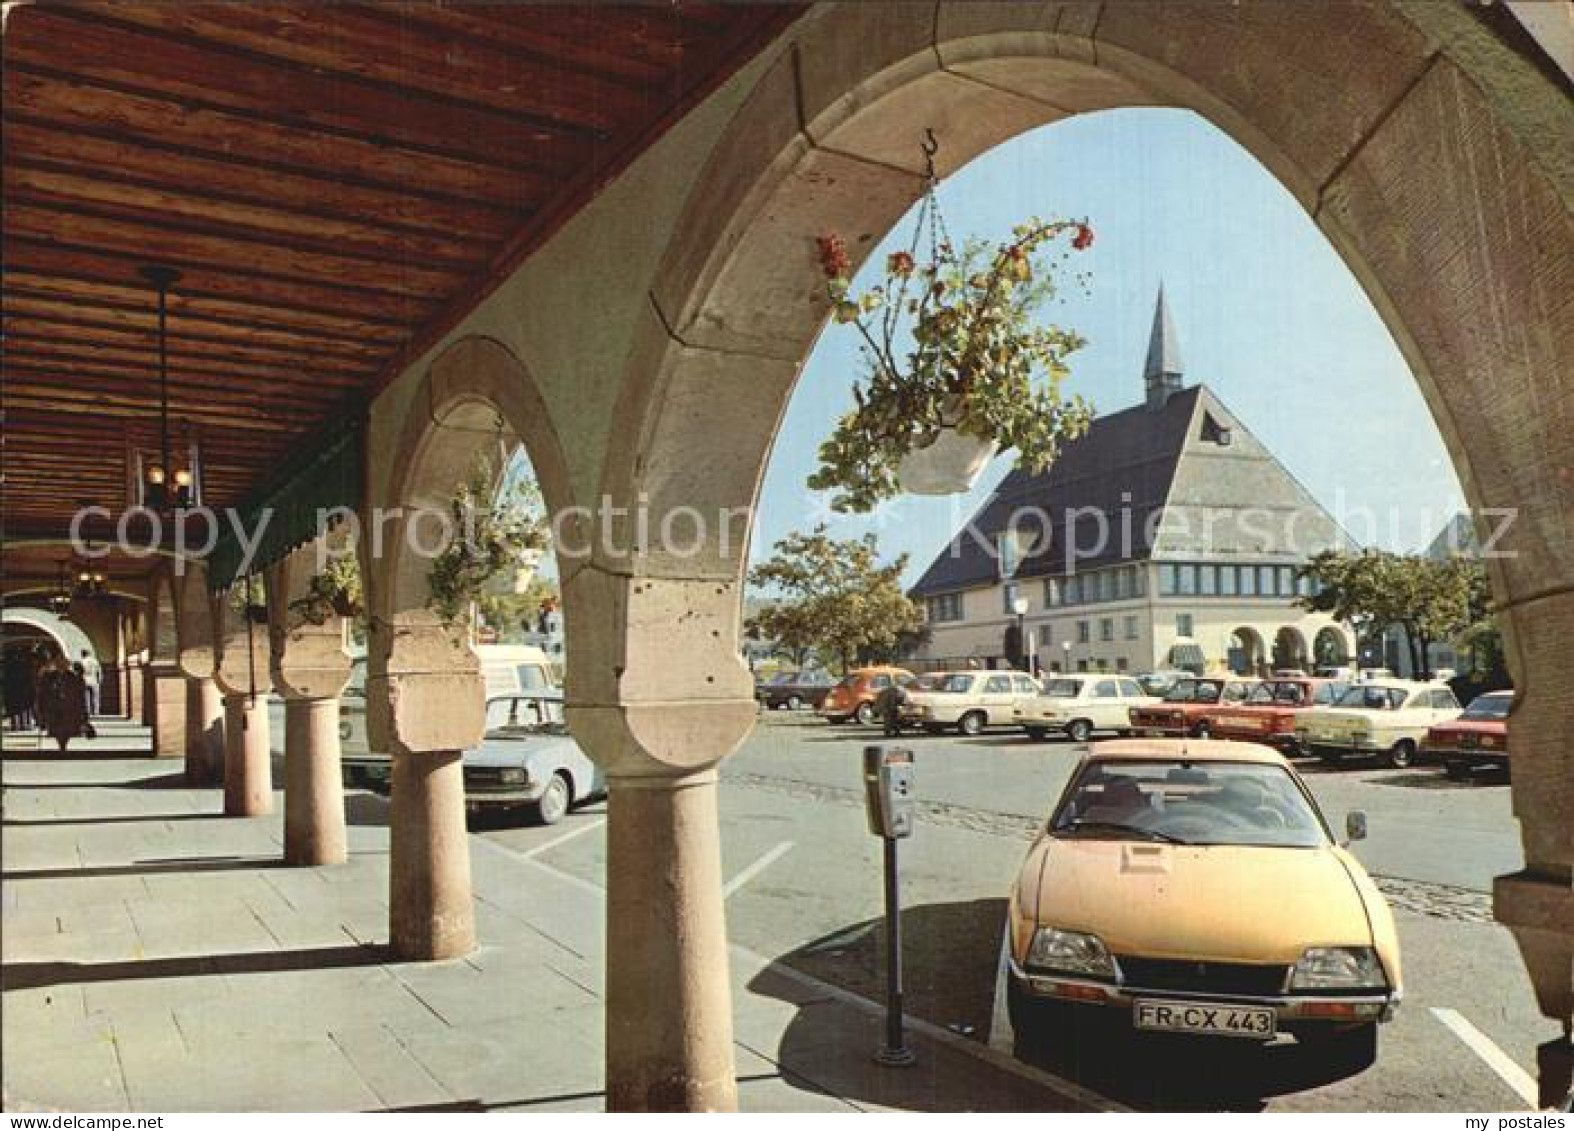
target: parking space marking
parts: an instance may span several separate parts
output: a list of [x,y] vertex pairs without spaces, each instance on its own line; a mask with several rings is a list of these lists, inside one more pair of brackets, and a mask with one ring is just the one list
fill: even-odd
[[1014,1049],[1014,1031],[1011,1025],[1007,1005],[1008,983],[1008,968],[1010,952],[1010,923],[1009,917],[1003,927],[1000,951],[998,962],[991,1019],[987,1042],[990,1047],[1010,1054]]
[[795,846],[795,842],[784,841],[774,847],[738,874],[723,887],[723,899],[729,898],[784,855]]
[[1432,1007],[1430,1012],[1498,1075],[1526,1104],[1529,1109],[1536,1110],[1538,1103],[1538,1086],[1528,1073],[1509,1057],[1488,1037],[1455,1010],[1446,1008]]
[[582,835],[600,828],[607,823],[606,817],[587,822],[552,839],[519,853],[523,858],[531,859],[578,837]]

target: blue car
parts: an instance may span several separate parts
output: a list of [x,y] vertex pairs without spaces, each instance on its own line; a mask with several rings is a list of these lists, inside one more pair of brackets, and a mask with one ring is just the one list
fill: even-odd
[[574,805],[606,794],[606,778],[566,731],[561,695],[510,695],[491,698],[487,701],[486,734],[480,745],[464,752],[462,760],[466,805],[471,813],[494,809],[523,808],[540,824],[551,825],[562,819]]

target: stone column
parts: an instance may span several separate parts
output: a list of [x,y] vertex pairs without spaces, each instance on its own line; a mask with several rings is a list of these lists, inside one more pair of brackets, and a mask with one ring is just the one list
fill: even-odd
[[569,717],[574,736],[609,778],[605,1073],[610,1111],[732,1111],[737,1103],[730,1006],[730,976],[722,894],[716,765],[734,751],[753,725],[756,712],[748,671],[737,654],[738,590],[734,583],[628,578],[586,567],[564,584],[571,633],[601,609],[619,610],[622,623],[605,616],[569,641]]
[[316,698],[288,697],[285,703],[286,734],[285,747],[285,862],[294,865],[319,865],[343,863],[348,858],[339,743],[339,697]]
[[[347,855],[339,728],[340,698],[351,673],[346,621],[328,609],[302,603],[318,570],[320,543],[313,541],[266,570],[269,617],[270,670],[274,686],[285,699],[285,862],[296,865],[322,865],[343,863]],[[306,618],[307,608],[318,621]]]
[[186,750],[185,773],[187,785],[195,787],[205,786],[222,779],[224,760],[224,711],[221,694],[213,677],[194,677],[187,675],[186,680]]
[[272,810],[272,781],[270,732],[265,691],[254,696],[245,691],[234,692],[226,690],[223,697],[224,717],[224,815],[245,817],[268,815]]
[[394,955],[407,960],[456,958],[473,950],[476,941],[461,761],[462,751],[480,742],[484,727],[484,687],[477,658],[461,634],[447,630],[428,611],[399,613],[396,622],[372,618],[368,658],[368,733],[371,749],[391,751],[392,763],[390,830],[390,942]]
[[390,896],[390,941],[393,952],[404,959],[429,960],[462,956],[474,949],[476,942],[460,751],[416,753],[394,752],[391,787]]
[[151,729],[152,747],[155,758],[183,757],[186,745],[186,696],[183,675],[174,663],[159,661],[145,667],[142,689],[144,700],[143,716],[145,724]]

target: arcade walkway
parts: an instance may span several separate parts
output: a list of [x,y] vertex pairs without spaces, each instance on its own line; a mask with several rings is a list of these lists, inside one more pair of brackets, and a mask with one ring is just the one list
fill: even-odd
[[[217,791],[185,789],[179,762],[126,755],[148,744],[145,730],[111,724],[97,742],[73,745],[72,758],[34,752],[33,739],[6,734],[0,912],[3,916],[3,1105],[6,1110],[602,1110],[603,893],[552,866],[552,844],[576,830],[571,817],[557,837],[526,854],[471,836],[478,925],[485,945],[466,959],[431,963],[396,963],[387,957],[387,807],[385,799],[355,791],[348,796],[350,862],[340,867],[283,868],[281,817],[222,818]],[[920,1064],[909,1070],[883,1069],[871,1061],[881,1019],[867,1004],[736,946],[731,954],[737,1066],[743,1110],[1066,1110],[1078,1095],[974,1043],[931,1029],[911,1036]]]

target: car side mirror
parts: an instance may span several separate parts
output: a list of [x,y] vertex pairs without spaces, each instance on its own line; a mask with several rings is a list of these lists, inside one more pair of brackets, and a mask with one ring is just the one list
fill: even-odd
[[1346,830],[1347,842],[1353,842],[1366,839],[1368,833],[1367,816],[1363,810],[1353,810],[1346,814]]

